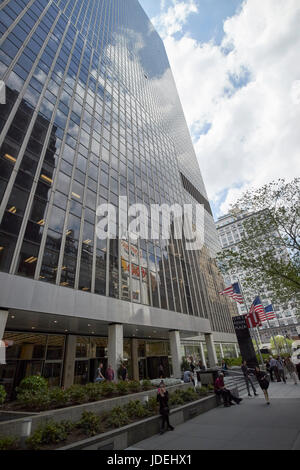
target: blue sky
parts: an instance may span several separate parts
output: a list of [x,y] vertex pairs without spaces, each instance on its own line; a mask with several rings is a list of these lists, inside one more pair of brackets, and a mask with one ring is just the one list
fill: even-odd
[[215,218],[228,212],[231,206],[246,190],[260,187],[264,184],[282,177],[289,181],[300,172],[299,148],[300,144],[299,124],[300,120],[300,63],[299,59],[300,41],[300,0],[139,0],[164,42],[194,146]]
[[[184,32],[188,32],[191,36],[201,42],[207,42],[213,40],[219,43],[224,34],[223,27],[223,23],[226,18],[233,16],[240,7],[244,0],[196,0],[195,2],[198,8],[198,12],[193,14],[188,18],[188,22],[184,26]],[[155,17],[161,13],[161,0],[139,0],[140,3],[147,15],[151,18]],[[165,3],[164,12],[173,3],[169,0],[166,0]]]

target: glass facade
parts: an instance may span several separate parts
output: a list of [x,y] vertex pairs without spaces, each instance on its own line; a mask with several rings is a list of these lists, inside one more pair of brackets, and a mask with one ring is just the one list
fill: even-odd
[[[217,294],[222,286],[213,258],[218,248],[217,237],[205,189],[163,44],[137,0],[6,0],[0,4],[1,32],[0,78],[6,84],[6,103],[0,106],[0,270],[9,273],[82,291],[209,319],[213,330],[233,333],[229,301]],[[119,196],[127,196],[128,204],[141,203],[150,209],[151,204],[195,203],[201,201],[205,207],[205,248],[200,251],[187,251],[182,240],[176,240],[172,232],[169,240],[141,239],[134,243],[126,233],[121,239],[101,240],[96,236],[96,209],[99,204],[108,202],[114,205],[118,215],[123,209],[119,205]],[[84,375],[84,365],[78,364],[78,377]],[[144,224],[150,228],[150,217]]]

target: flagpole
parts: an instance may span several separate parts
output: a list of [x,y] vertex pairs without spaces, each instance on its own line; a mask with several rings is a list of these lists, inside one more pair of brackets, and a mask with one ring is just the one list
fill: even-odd
[[[257,348],[261,363],[261,365],[265,366],[264,365],[263,358],[260,350],[258,344],[256,336],[254,330],[254,328],[251,328],[253,335]],[[241,284],[238,278],[238,282],[240,289],[243,300],[247,311],[248,314],[249,312],[249,311],[244,294],[242,288]]]

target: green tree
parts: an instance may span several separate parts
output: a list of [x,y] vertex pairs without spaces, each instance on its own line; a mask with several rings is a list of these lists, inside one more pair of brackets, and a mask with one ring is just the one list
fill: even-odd
[[300,296],[300,178],[296,178],[288,183],[281,179],[265,185],[259,189],[246,191],[232,208],[230,212],[236,220],[243,219],[243,233],[242,240],[238,243],[237,248],[229,248],[222,251],[218,256],[219,265],[223,273],[235,274],[242,271],[243,285],[247,294],[252,295],[267,290],[272,291],[272,301],[283,302],[299,302]]
[[288,352],[292,349],[291,348],[293,341],[283,337],[285,336],[278,335],[276,337],[275,335],[275,340],[277,347],[277,349],[275,345],[274,340],[273,338],[270,339],[271,349],[277,351],[278,348],[279,352],[279,353]]

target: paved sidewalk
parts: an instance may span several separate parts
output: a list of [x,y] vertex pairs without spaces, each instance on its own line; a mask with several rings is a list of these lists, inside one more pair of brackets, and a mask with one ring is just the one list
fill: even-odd
[[258,390],[260,396],[253,398],[245,397],[240,405],[236,405],[229,408],[219,407],[201,415],[196,418],[176,427],[174,431],[167,432],[163,435],[157,435],[136,444],[129,449],[144,450],[199,450],[254,450],[258,449],[273,450],[300,450],[300,384],[295,385],[289,380],[287,384],[281,383],[271,383],[269,388],[270,406],[266,404],[262,390]]

